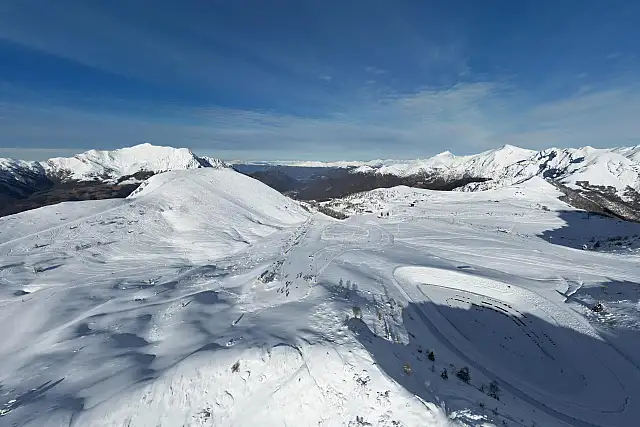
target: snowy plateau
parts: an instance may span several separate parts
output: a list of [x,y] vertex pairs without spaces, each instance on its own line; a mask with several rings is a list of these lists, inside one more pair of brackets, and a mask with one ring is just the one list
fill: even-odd
[[[569,179],[601,167],[614,178],[601,185],[636,186],[638,150],[595,152],[568,159],[557,153],[533,164],[538,154],[518,152],[494,168],[501,173],[516,168],[523,173],[507,172],[501,186],[470,192],[441,192],[402,186],[360,193],[327,202],[325,206],[352,215],[346,220],[335,220],[228,167],[205,167],[188,152],[176,162],[174,157],[122,161],[113,176],[135,174],[134,164],[159,171],[126,198],[59,203],[0,218],[0,426],[237,427],[269,426],[422,427],[443,426],[634,427],[640,424],[640,224],[580,211],[557,198],[563,193],[537,173],[541,161]],[[103,171],[60,163],[82,177]],[[45,165],[12,162],[13,167],[36,172]],[[588,178],[596,183],[602,174],[594,173]]]

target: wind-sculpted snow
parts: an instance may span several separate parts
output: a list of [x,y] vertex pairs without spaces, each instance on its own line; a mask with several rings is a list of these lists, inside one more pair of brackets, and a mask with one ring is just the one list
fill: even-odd
[[[455,426],[636,427],[640,394],[638,288],[640,273],[636,225],[586,215],[557,200],[554,188],[540,178],[499,190],[468,194],[396,188],[364,194],[335,204],[345,210],[372,209],[341,222],[310,211],[254,180],[227,169],[201,168],[155,175],[127,199],[63,203],[0,219],[0,323],[4,326],[0,349],[0,425],[15,426],[306,426]],[[594,249],[591,239],[605,230],[625,235],[625,247]]]

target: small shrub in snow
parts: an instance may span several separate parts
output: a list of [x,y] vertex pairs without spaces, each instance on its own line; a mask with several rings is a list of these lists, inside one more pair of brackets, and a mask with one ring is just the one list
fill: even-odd
[[349,423],[349,427],[357,427],[372,426],[372,424],[366,421],[365,421],[364,417],[358,416],[356,416],[355,422],[351,422]]
[[208,408],[204,408],[198,415],[198,417],[200,421],[206,421],[210,419],[212,415],[211,410]]
[[498,382],[494,380],[492,381],[491,381],[488,387],[487,394],[489,396],[497,400],[499,400],[499,393],[500,391]]
[[430,351],[428,355],[428,359],[433,362],[435,361],[435,355],[433,351]]
[[407,362],[406,362],[403,367],[404,374],[411,375],[412,371],[410,364]]
[[466,367],[461,368],[456,374],[457,377],[461,380],[466,383],[469,383],[471,378],[470,375],[469,368],[465,366]]
[[448,378],[448,373],[446,367],[441,373],[441,377],[445,380],[449,379]]
[[354,318],[361,319],[362,319],[362,312],[361,308],[357,306],[353,306],[352,309]]

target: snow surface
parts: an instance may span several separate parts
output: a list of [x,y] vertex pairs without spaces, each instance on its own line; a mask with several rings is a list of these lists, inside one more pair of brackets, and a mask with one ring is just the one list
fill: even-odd
[[[640,225],[586,215],[557,200],[556,189],[539,177],[502,189],[473,193],[437,192],[399,187],[374,191],[332,202],[334,209],[372,211],[341,222],[307,210],[264,185],[229,169],[202,169],[169,172],[153,177],[127,199],[62,203],[0,219],[0,321],[5,327],[0,345],[0,425],[33,426],[425,426],[527,426],[636,427],[640,409],[640,253],[635,246],[613,251],[581,250],[583,244],[601,236],[640,234]],[[468,385],[454,375],[466,365],[471,373]],[[486,395],[490,381],[497,381],[499,400]],[[599,301],[606,308],[597,314],[590,309]]]

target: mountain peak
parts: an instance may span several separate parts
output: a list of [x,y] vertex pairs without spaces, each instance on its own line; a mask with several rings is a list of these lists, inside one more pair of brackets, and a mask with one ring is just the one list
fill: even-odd
[[453,153],[452,153],[448,150],[445,151],[440,153],[433,157],[443,158],[441,157],[455,157]]
[[81,181],[98,179],[105,180],[116,180],[122,177],[133,175],[139,172],[145,172],[158,173],[173,170],[193,169],[205,167],[214,167],[218,168],[229,167],[219,159],[197,157],[190,149],[154,145],[146,142],[138,145],[111,150],[91,150],[81,153],[69,158],[53,158],[41,163],[48,174]]

